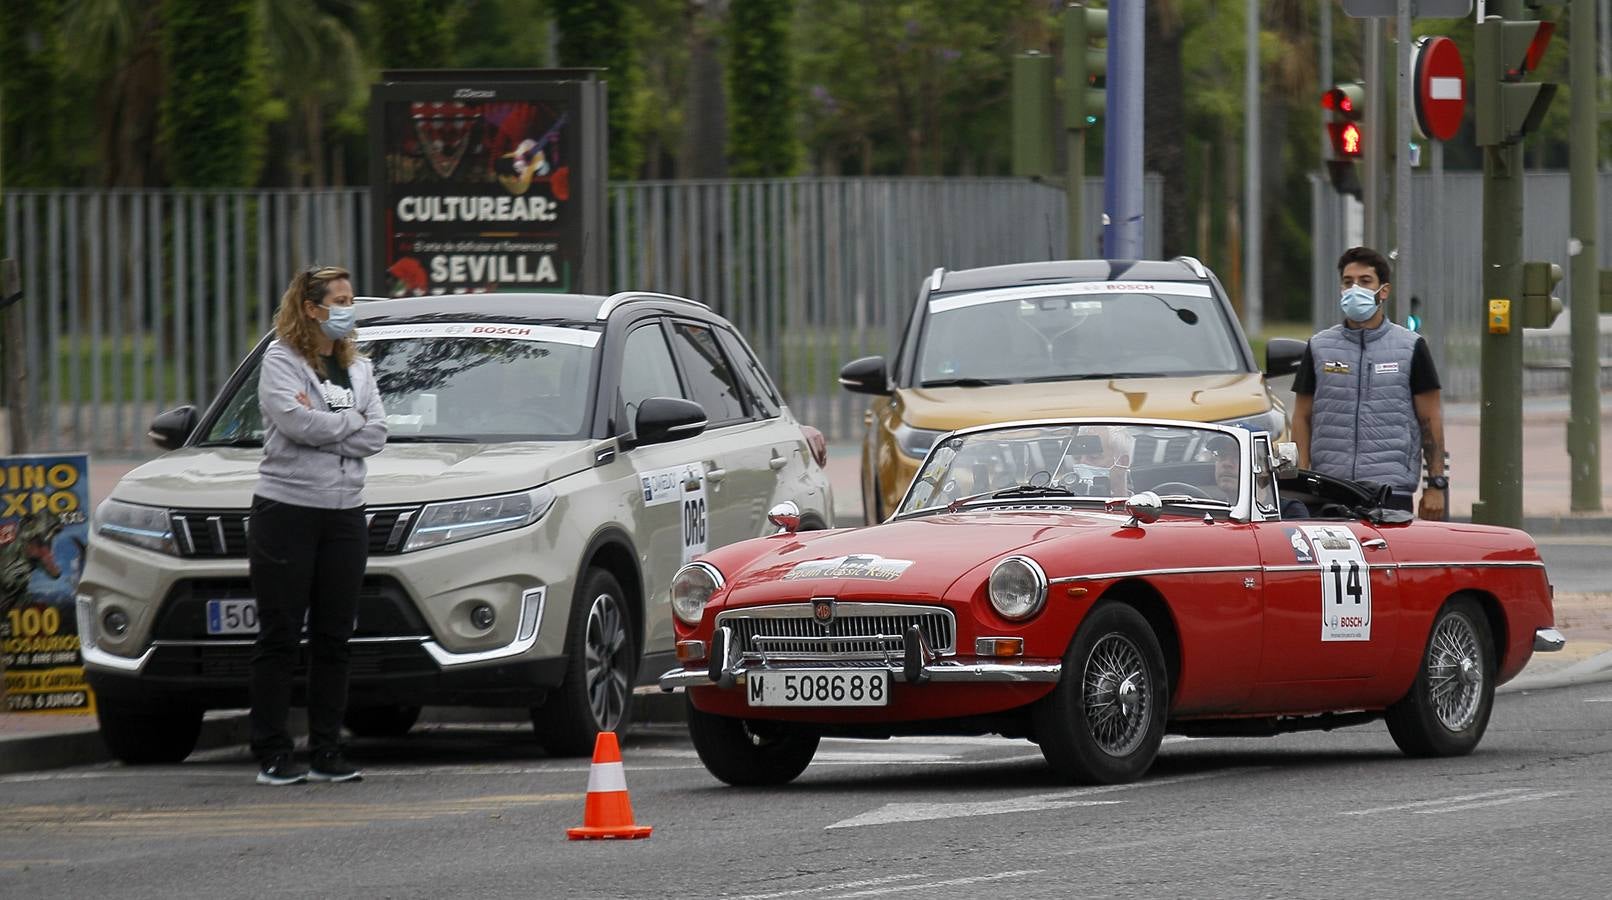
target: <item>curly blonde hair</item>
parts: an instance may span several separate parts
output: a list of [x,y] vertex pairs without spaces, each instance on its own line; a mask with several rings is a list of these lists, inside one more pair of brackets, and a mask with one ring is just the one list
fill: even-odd
[[[322,333],[318,322],[304,314],[303,302],[321,305],[330,283],[339,280],[351,280],[351,273],[342,267],[315,265],[298,273],[292,280],[283,294],[275,320],[276,333],[279,340],[297,351],[322,378],[327,374],[317,349]],[[358,354],[353,335],[349,335],[335,342],[333,352],[336,360],[344,369],[350,366]]]

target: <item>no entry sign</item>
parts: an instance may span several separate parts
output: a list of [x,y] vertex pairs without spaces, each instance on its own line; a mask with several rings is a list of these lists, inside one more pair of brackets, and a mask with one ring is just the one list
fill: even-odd
[[1444,141],[1453,138],[1459,131],[1466,107],[1466,84],[1464,64],[1456,43],[1447,37],[1424,37],[1416,42],[1413,70],[1415,120],[1419,136]]

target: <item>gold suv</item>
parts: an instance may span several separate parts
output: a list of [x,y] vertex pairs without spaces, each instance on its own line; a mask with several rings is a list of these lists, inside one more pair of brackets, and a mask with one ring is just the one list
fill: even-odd
[[953,429],[996,422],[1050,417],[1116,416],[1195,420],[1238,426],[1286,439],[1288,415],[1265,380],[1295,370],[1305,343],[1275,338],[1268,344],[1262,373],[1224,290],[1213,273],[1192,257],[1179,257],[1171,261],[1085,260],[1039,262],[952,271],[938,268],[924,282],[894,357],[869,356],[845,364],[838,379],[848,390],[877,396],[867,413],[862,458],[862,496],[866,521],[882,521],[896,506],[934,440]]

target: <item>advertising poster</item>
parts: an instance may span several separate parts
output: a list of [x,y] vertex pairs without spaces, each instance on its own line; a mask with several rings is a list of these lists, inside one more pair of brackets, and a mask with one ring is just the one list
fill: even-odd
[[395,297],[497,291],[524,292],[598,292],[604,246],[600,239],[605,161],[596,140],[602,118],[602,84],[594,81],[543,81],[536,71],[523,81],[518,73],[503,73],[503,81],[472,70],[385,74],[393,80],[374,86],[371,113],[382,169],[375,183],[380,291]]
[[83,455],[0,456],[0,635],[7,703],[12,712],[92,712],[93,698],[84,677],[79,650],[74,598],[88,539],[88,458]]

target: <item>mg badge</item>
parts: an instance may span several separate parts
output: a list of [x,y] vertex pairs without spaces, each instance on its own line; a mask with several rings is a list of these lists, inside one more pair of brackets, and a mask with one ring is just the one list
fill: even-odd
[[814,621],[820,626],[826,629],[830,626],[835,616],[835,600],[831,598],[814,598],[813,603],[813,613]]

